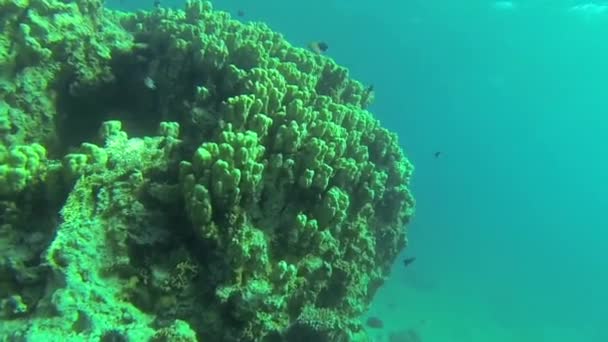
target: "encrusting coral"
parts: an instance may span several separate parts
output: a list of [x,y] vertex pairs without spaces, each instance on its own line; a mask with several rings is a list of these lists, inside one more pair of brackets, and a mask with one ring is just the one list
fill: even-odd
[[77,0],[73,2],[8,0],[0,3],[3,21],[0,36],[0,213],[0,245],[5,254],[0,267],[0,332],[1,338],[51,341],[118,340],[141,341],[281,341],[308,336],[317,341],[365,341],[365,333],[358,319],[388,275],[394,259],[406,245],[405,226],[413,215],[414,201],[408,188],[413,168],[400,149],[396,135],[384,129],[367,109],[373,95],[330,58],[293,46],[261,23],[244,24],[213,8],[208,1],[188,1],[184,11],[159,8],[149,12],[125,13],[104,9],[98,0]]

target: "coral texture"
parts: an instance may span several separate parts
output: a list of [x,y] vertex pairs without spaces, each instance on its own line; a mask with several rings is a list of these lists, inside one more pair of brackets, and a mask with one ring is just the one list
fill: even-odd
[[413,214],[414,200],[408,188],[413,168],[399,146],[396,135],[384,129],[367,109],[374,94],[328,57],[293,46],[262,23],[241,23],[203,1],[189,1],[183,10],[156,9],[150,12],[124,13],[104,9],[100,1],[12,0],[0,2],[2,17],[0,40],[0,243],[0,338],[34,341],[363,341],[366,337],[359,319],[388,275],[398,253],[406,247],[406,226]]

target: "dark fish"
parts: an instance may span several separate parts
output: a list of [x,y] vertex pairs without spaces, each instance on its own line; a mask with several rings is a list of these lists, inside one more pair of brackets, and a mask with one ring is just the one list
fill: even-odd
[[442,152],[438,151],[434,153],[434,157],[437,158],[442,154],[440,153]]
[[380,329],[384,327],[384,323],[383,322],[380,318],[374,316],[367,318],[366,324],[368,327],[376,329]]
[[313,42],[310,42],[308,46],[310,50],[318,54],[321,54],[327,51],[329,47],[327,43],[322,41],[317,41]]
[[414,257],[408,257],[410,258],[406,258],[403,260],[404,266],[405,267],[407,267],[417,259]]
[[374,85],[368,85],[364,90],[363,94],[367,97],[373,96],[374,92]]
[[237,11],[237,16],[242,17],[246,16],[245,15],[245,14],[244,10],[240,9],[238,10]]
[[160,8],[161,6],[161,1],[159,0],[154,0],[154,2],[153,3],[155,8]]
[[[374,99],[375,95],[374,90],[374,85],[368,85],[365,89],[363,93],[363,97],[364,101],[369,102],[370,102]],[[364,108],[366,107],[365,105]]]

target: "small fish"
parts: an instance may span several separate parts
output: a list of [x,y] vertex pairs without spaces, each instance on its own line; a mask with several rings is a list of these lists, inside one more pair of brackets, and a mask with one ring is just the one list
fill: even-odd
[[244,17],[245,15],[245,14],[244,10],[240,9],[238,10],[237,11],[237,16],[240,17]]
[[154,7],[158,9],[159,8],[161,7],[161,1],[159,0],[154,0],[153,3]]
[[408,257],[410,258],[405,258],[403,261],[404,267],[407,267],[417,259],[414,257]]
[[434,153],[434,157],[437,158],[439,158],[441,154],[441,151],[438,151]]
[[156,88],[155,82],[154,81],[151,77],[147,76],[143,81],[146,88],[150,89],[151,90],[155,90]]
[[321,54],[327,51],[329,47],[327,43],[322,41],[315,41],[308,44],[308,48],[312,51],[318,54]]
[[379,318],[375,316],[374,316],[367,318],[366,324],[368,327],[376,329],[380,329],[384,327],[384,325],[383,321]]

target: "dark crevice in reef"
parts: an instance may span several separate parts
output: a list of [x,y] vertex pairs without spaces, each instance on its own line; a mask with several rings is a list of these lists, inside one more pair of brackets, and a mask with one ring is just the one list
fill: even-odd
[[[211,135],[218,127],[219,115],[221,103],[239,92],[240,85],[230,84],[227,80],[227,68],[204,70],[197,66],[193,52],[186,52],[176,66],[175,55],[169,51],[169,37],[150,37],[142,33],[135,36],[135,45],[129,53],[115,52],[109,66],[112,76],[93,84],[84,84],[78,80],[75,73],[61,79],[56,102],[58,114],[55,120],[56,131],[61,140],[56,154],[61,155],[84,142],[95,141],[101,123],[108,120],[120,120],[123,124],[123,128],[131,136],[151,136],[156,135],[159,121],[176,121],[180,123],[182,131],[182,137],[187,146],[201,144],[201,137]],[[212,95],[205,99],[197,98],[197,89],[200,85],[206,87]]]
[[[190,321],[196,316],[201,304],[212,303],[215,295],[213,285],[222,271],[229,272],[229,267],[212,268],[208,265],[220,265],[224,257],[217,253],[217,248],[209,240],[201,240],[184,210],[185,205],[181,199],[177,199],[170,205],[150,195],[146,188],[141,190],[138,201],[144,205],[146,213],[154,213],[152,217],[145,218],[139,222],[131,223],[126,226],[126,243],[130,263],[123,268],[108,270],[107,275],[118,276],[125,284],[125,297],[141,310],[157,316],[153,324],[156,329],[166,327],[176,318]],[[177,177],[176,170],[171,169],[166,173],[150,175],[151,183],[176,185]],[[229,315],[230,309],[227,304],[224,308],[218,308],[217,316]],[[170,276],[161,281],[156,275],[163,273]],[[208,325],[205,317],[199,317],[200,324]],[[189,272],[188,267],[194,267]],[[116,236],[123,236],[120,232]]]
[[337,267],[333,269],[333,273],[327,285],[319,294],[315,304],[321,308],[336,308],[340,306],[347,295],[347,289],[343,284],[348,284],[348,272]]
[[0,319],[12,319],[26,316],[36,309],[39,301],[45,293],[50,272],[43,259],[44,252],[54,238],[56,225],[58,221],[57,213],[58,207],[53,205],[49,205],[45,193],[44,186],[40,185],[20,194],[15,198],[7,201],[0,199],[0,235],[4,243],[13,246],[11,250],[0,263],[0,298],[3,298],[3,311],[0,315]]
[[[129,229],[127,242],[129,258],[131,262],[126,272],[120,272],[119,277],[126,282],[135,280],[136,286],[127,288],[125,296],[142,311],[156,315],[153,325],[156,329],[168,326],[175,318],[187,321],[194,326],[206,326],[206,330],[197,332],[199,340],[207,340],[217,338],[224,329],[243,328],[247,320],[235,315],[242,303],[236,298],[230,298],[227,303],[219,304],[216,297],[216,284],[221,283],[230,278],[234,270],[230,268],[228,261],[211,239],[202,239],[184,211],[185,204],[180,200],[169,209],[162,203],[145,195],[143,190],[144,195],[138,199],[146,206],[146,212],[156,212],[161,220],[152,220],[153,225],[129,225]],[[199,315],[200,309],[204,305],[215,305],[213,317]],[[153,279],[155,274],[159,274],[159,269],[172,274],[165,283]],[[179,265],[187,264],[196,268],[194,273],[183,272]],[[226,228],[228,224],[219,218],[220,226]],[[150,234],[158,236],[148,245]],[[225,338],[221,341],[238,341],[237,336],[233,339]]]
[[158,91],[146,83],[145,72],[140,71],[145,68],[138,64],[133,56],[126,55],[115,58],[112,64],[112,71],[115,76],[114,80],[104,82],[91,86],[80,86],[76,80],[67,80],[64,84],[64,88],[57,96],[57,106],[59,114],[56,120],[57,135],[62,138],[61,145],[66,151],[58,151],[63,154],[70,148],[95,139],[102,122],[109,120],[120,120],[123,124],[124,129],[129,132],[131,136],[147,136],[155,134],[161,118],[158,108]]

